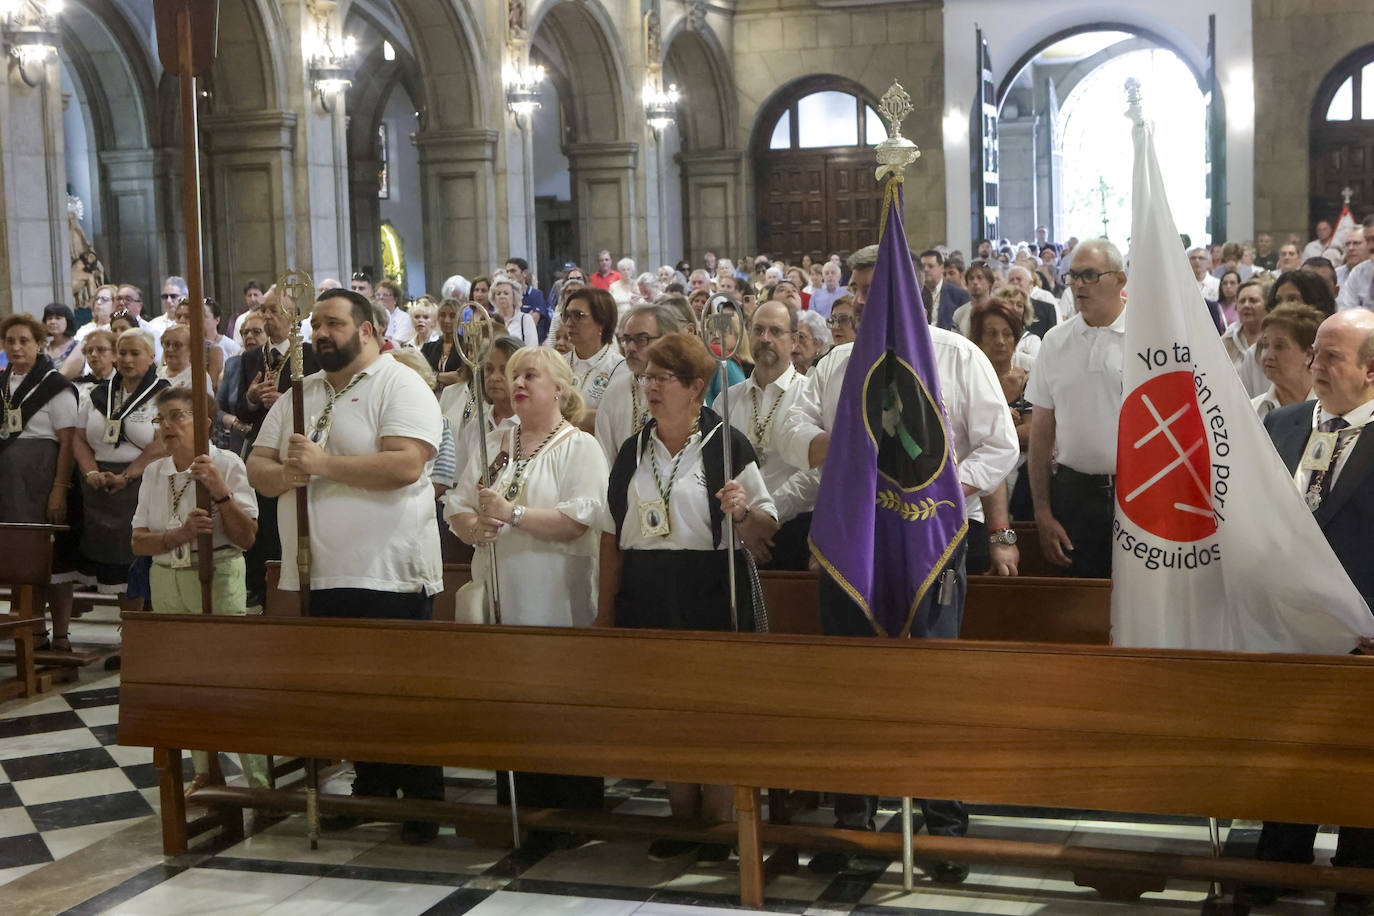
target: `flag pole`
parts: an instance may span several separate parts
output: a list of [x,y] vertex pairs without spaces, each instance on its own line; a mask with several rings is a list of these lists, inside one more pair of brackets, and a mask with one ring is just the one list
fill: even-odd
[[914,864],[913,841],[913,801],[911,797],[902,797],[902,837],[903,859],[902,874],[904,891],[914,891]]
[[[732,428],[729,422],[729,398],[728,363],[739,353],[743,340],[743,324],[737,311],[718,310],[704,318],[705,340],[708,352],[717,361],[723,411],[722,432],[724,479],[727,483],[733,479],[732,442]],[[735,561],[735,533],[733,516],[727,511],[724,515],[728,588],[732,631],[739,632],[739,619]],[[733,348],[727,353],[726,334],[735,331],[736,342]],[[714,335],[719,335],[720,354],[711,348],[711,344]]]

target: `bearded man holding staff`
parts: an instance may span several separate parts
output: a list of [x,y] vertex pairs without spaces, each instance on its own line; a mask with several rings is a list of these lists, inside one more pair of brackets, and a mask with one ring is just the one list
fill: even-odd
[[[358,293],[339,289],[325,291],[316,301],[311,321],[314,352],[323,370],[304,379],[305,435],[294,435],[291,398],[279,398],[267,415],[248,461],[249,482],[262,494],[276,498],[299,487],[308,487],[312,553],[310,607],[312,616],[419,620],[431,617],[433,597],[442,587],[442,563],[432,490],[425,471],[441,444],[442,422],[437,402],[423,380],[409,368],[382,354],[372,304]],[[353,794],[393,798],[399,789],[409,799],[443,799],[442,768],[357,762]],[[281,587],[286,590],[298,590],[295,500],[277,503],[282,546]],[[437,836],[437,824],[415,821],[404,824],[401,838],[408,843],[426,843]]]

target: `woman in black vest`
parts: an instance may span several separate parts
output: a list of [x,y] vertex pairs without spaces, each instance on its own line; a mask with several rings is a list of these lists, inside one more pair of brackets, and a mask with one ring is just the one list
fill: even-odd
[[[9,365],[0,374],[0,523],[63,524],[68,523],[68,497],[72,482],[73,440],[78,415],[76,389],[42,349],[49,336],[48,330],[29,314],[14,314],[0,321],[0,333]],[[72,539],[68,533],[54,543],[53,578],[47,597],[52,607],[53,637],[50,645],[45,633],[35,641],[36,648],[69,650],[68,627],[72,604],[71,570],[73,563]],[[35,598],[41,613],[44,597],[41,593]]]
[[[602,537],[598,624],[622,627],[697,630],[728,630],[732,627],[725,548],[733,546],[739,629],[755,630],[751,578],[743,548],[723,543],[724,514],[729,512],[737,523],[758,511],[777,517],[746,435],[722,424],[719,416],[703,406],[703,395],[718,366],[699,337],[681,333],[664,336],[650,348],[644,378],[645,394],[652,417],[639,434],[622,444],[609,478],[608,501],[614,527]],[[728,821],[733,817],[729,787],[668,784],[674,815]],[[720,861],[729,856],[728,847],[659,840],[650,845],[650,855],[659,860],[695,852],[699,861]],[[733,468],[730,481],[725,481],[722,433],[729,428]]]

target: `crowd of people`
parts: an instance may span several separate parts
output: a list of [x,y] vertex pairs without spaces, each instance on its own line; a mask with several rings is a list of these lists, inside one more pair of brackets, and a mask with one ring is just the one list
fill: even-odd
[[[160,291],[161,313],[146,320],[137,286],[102,285],[84,325],[63,305],[0,320],[7,365],[0,377],[0,521],[67,523],[72,533],[57,543],[46,646],[67,650],[74,582],[117,596],[123,609],[199,611],[198,537],[212,538],[215,613],[249,614],[265,604],[267,562],[281,560],[281,588],[299,590],[296,492],[305,488],[311,532],[310,613],[325,616],[426,619],[441,588],[445,538],[472,546],[474,580],[456,596],[459,620],[484,621],[499,590],[503,624],[753,630],[766,620],[757,570],[809,568],[808,534],[850,353],[863,319],[878,246],[787,262],[716,255],[644,272],[603,250],[593,270],[565,263],[545,294],[521,257],[482,277],[449,277],[438,296],[408,300],[400,284],[358,270],[347,284],[322,279],[311,302],[288,300],[289,291],[249,283],[232,311],[206,299],[203,340],[192,340],[186,282],[170,276]],[[965,496],[970,530],[918,610],[912,636],[958,636],[968,573],[1016,574],[1019,560],[1012,520],[1035,521],[1047,559],[1071,576],[1109,576],[1128,262],[1107,239],[1051,241],[1042,227],[1031,242],[980,240],[971,256],[938,244],[913,255],[948,416],[949,434]],[[1183,246],[1222,342],[1261,417],[1320,397],[1314,343],[1337,310],[1374,309],[1374,218],[1338,240],[1328,224],[1304,251],[1296,242]],[[355,793],[441,798],[436,768],[358,763]],[[600,805],[599,782],[545,774],[519,774],[518,789],[549,805]],[[828,634],[874,636],[873,622],[828,575],[821,574],[821,625]],[[208,454],[194,454],[191,354],[204,348],[213,436]],[[717,786],[669,786],[675,814],[727,819],[730,797]],[[969,823],[958,801],[923,801],[929,830],[959,836]],[[873,798],[837,797],[839,824],[872,829]],[[662,840],[650,854],[722,859],[729,850]],[[294,355],[305,365],[303,434],[296,434],[290,390]],[[492,346],[481,365],[471,365],[466,335],[483,324]],[[403,828],[408,842],[432,840],[435,825],[414,821]],[[832,852],[812,860],[814,870],[843,869],[846,857]],[[936,862],[932,874],[962,881],[964,866]],[[261,759],[244,762],[253,784],[266,781]],[[196,484],[209,490],[211,510],[196,508]],[[196,785],[210,774],[198,759]]]

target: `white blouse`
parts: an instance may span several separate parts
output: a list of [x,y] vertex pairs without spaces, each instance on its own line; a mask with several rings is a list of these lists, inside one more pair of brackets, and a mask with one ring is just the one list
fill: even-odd
[[[551,508],[588,527],[582,535],[568,542],[540,540],[509,524],[502,528],[494,544],[499,572],[503,624],[539,626],[590,626],[597,612],[597,561],[600,539],[599,522],[606,513],[606,483],[609,472],[602,451],[592,436],[568,425],[527,465],[515,503],[533,508]],[[477,513],[477,482],[482,470],[480,456],[472,456],[445,499],[444,519],[450,523],[460,513]],[[485,550],[479,550],[473,562],[474,578],[486,583],[491,573]],[[515,474],[515,462],[510,460],[498,475],[492,486],[504,495]],[[497,441],[498,450],[513,451],[513,433],[508,426]]]
[[[138,504],[132,519],[132,528],[145,528],[153,532],[165,531],[182,525],[196,506],[196,488],[190,477],[190,470],[177,471],[172,457],[168,456],[150,463],[141,477]],[[210,454],[226,484],[234,502],[251,518],[258,518],[257,496],[249,483],[244,463],[235,453],[211,445]],[[214,512],[213,548],[234,546],[224,531],[222,513]],[[171,502],[174,496],[180,497],[174,507]],[[157,555],[165,564],[167,554]]]
[[[653,476],[652,461],[657,460],[658,478],[667,488],[675,458],[658,437],[656,428],[650,435],[649,442],[630,481],[627,496],[627,509],[620,536],[620,548],[626,550],[715,550],[709,507],[715,495],[707,493],[702,451],[705,440],[722,432],[723,424],[704,437],[700,432],[693,434],[687,441],[669,491],[668,517],[670,532],[666,537],[646,535],[641,529],[640,505],[663,499]],[[751,511],[761,511],[776,519],[777,512],[757,464],[751,462],[736,478],[747,494]],[[607,511],[602,523],[603,531],[614,534],[615,521]]]
[[573,378],[574,387],[578,388],[590,409],[597,409],[612,379],[622,369],[625,359],[617,350],[613,341],[606,344],[590,358],[585,360],[578,357],[574,350],[567,355]]
[[[97,462],[128,463],[134,461],[153,440],[156,434],[156,428],[153,421],[157,414],[156,395],[149,396],[123,419],[123,438],[117,447],[104,443],[105,416],[95,408],[88,392],[81,396],[78,411],[78,428],[83,430]],[[116,403],[121,403],[117,394],[122,390],[119,378],[115,381]],[[120,411],[111,411],[116,417]]]
[[[31,439],[56,440],[58,431],[75,427],[78,423],[78,401],[75,391],[68,389],[55,396],[29,418],[18,438]],[[27,377],[23,375],[11,375],[9,395],[13,395]]]

